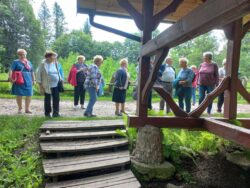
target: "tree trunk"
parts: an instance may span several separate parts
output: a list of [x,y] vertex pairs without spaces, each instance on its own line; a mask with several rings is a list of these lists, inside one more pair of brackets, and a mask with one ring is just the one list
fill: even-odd
[[144,127],[139,129],[138,132],[135,149],[133,153],[133,159],[139,162],[147,164],[159,164],[163,162],[164,161],[163,152],[163,148],[162,144],[163,136],[161,129],[159,128],[148,125],[144,126]]

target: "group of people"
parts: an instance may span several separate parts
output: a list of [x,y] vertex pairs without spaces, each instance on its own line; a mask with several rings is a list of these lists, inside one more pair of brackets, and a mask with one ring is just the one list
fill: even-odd
[[[174,94],[178,99],[179,106],[188,113],[190,112],[191,108],[191,104],[195,105],[196,101],[196,93],[197,87],[199,92],[199,104],[201,104],[205,98],[206,95],[212,92],[215,88],[223,79],[226,75],[225,70],[226,64],[226,60],[223,60],[223,66],[219,69],[217,64],[213,60],[213,54],[210,52],[205,52],[203,55],[203,61],[200,65],[198,69],[195,65],[191,65],[189,69],[188,64],[188,59],[184,58],[180,58],[179,61],[180,70],[177,75],[175,69],[173,66],[173,62],[171,58],[166,58],[165,62],[160,68],[158,81],[162,86],[166,90],[173,95],[173,90],[175,90]],[[224,92],[218,98],[217,112],[221,112],[224,99]],[[212,108],[212,101],[207,108],[207,112],[210,117]],[[161,98],[160,105],[160,110],[164,110],[164,105],[165,101]],[[167,103],[166,106],[166,112],[168,113],[171,111]]]
[[[44,113],[46,117],[60,117],[59,111],[60,93],[62,89],[60,82],[64,82],[64,75],[61,64],[57,60],[57,54],[52,51],[47,51],[44,56],[44,60],[40,63],[35,75],[31,62],[26,58],[27,52],[23,49],[17,50],[18,59],[13,61],[9,74],[9,79],[12,83],[12,94],[16,95],[16,99],[18,107],[18,113],[22,113],[22,97],[25,97],[25,113],[32,113],[30,109],[30,103],[33,92],[32,86],[37,82],[41,94],[44,95]],[[213,55],[210,51],[203,54],[203,62],[198,69],[193,65],[189,67],[188,59],[184,58],[179,59],[180,72],[177,74],[173,64],[173,60],[168,56],[165,61],[160,67],[157,81],[161,84],[163,88],[173,95],[173,91],[175,91],[175,95],[178,99],[179,106],[188,113],[191,109],[191,99],[194,106],[196,102],[196,89],[199,88],[199,105],[204,100],[205,95],[213,91],[214,89],[225,76],[225,72],[226,60],[223,61],[223,67],[219,69],[217,64],[213,60]],[[80,108],[85,109],[84,116],[89,117],[96,117],[93,113],[93,108],[97,100],[97,97],[103,95],[104,80],[99,69],[103,62],[103,57],[97,54],[93,59],[93,63],[89,66],[85,64],[85,57],[81,55],[76,58],[76,62],[71,67],[68,77],[68,81],[74,88],[74,110],[78,108],[80,98]],[[125,113],[126,92],[129,86],[130,80],[130,75],[128,71],[128,59],[120,59],[120,68],[114,73],[114,86],[112,100],[115,104],[115,116],[121,116]],[[224,94],[220,94],[218,102],[218,107],[217,111],[221,113],[221,109],[224,99]],[[86,90],[89,95],[89,101],[86,110],[84,104]],[[152,92],[149,93],[148,108],[152,108]],[[160,110],[164,110],[165,102],[162,98],[160,101]],[[208,114],[211,115],[212,106],[212,102],[207,109]],[[166,112],[169,113],[170,109],[168,104],[166,104]],[[20,83],[20,76],[23,81]],[[137,66],[137,74],[139,70]]]
[[[61,64],[57,60],[57,54],[52,51],[47,51],[44,56],[44,60],[40,63],[36,73],[36,75],[33,70],[32,63],[26,58],[27,52],[23,49],[18,49],[17,51],[18,59],[13,61],[9,73],[9,79],[12,85],[11,93],[16,96],[16,99],[18,107],[18,112],[19,114],[23,113],[22,108],[22,98],[25,97],[25,113],[31,114],[30,105],[31,97],[33,94],[33,86],[36,82],[39,86],[40,94],[44,95],[44,113],[46,117],[60,117],[59,111],[60,93],[63,89],[61,84],[64,80],[64,75]],[[84,113],[85,116],[90,117],[94,117],[93,111],[93,107],[96,101],[97,94],[101,92],[101,87],[103,87],[102,78],[99,68],[103,62],[103,56],[98,55],[93,58],[93,64],[88,67],[85,63],[85,56],[78,56],[77,61],[72,67],[70,73],[68,77],[69,82],[74,86],[74,108],[77,108],[80,97],[80,104],[82,109],[84,109],[85,90],[88,92],[90,97],[88,105]]]

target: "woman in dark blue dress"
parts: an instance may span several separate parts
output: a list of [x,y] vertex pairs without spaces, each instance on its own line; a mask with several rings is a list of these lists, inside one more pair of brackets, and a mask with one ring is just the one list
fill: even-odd
[[[129,79],[130,77],[128,71],[127,72],[128,63],[127,59],[122,59],[120,62],[120,68],[115,74],[114,90],[113,93],[112,101],[115,102],[116,112],[115,110],[115,115],[120,116],[122,116],[122,113],[125,113],[125,107],[126,95],[126,91],[128,87],[129,83]],[[119,109],[120,105],[122,107]]]
[[[13,62],[10,69],[9,76],[9,80],[11,81],[12,85],[11,93],[12,95],[16,95],[16,100],[18,107],[18,114],[22,113],[22,97],[25,96],[25,113],[31,113],[30,108],[31,96],[33,95],[33,91],[32,87],[35,82],[35,78],[31,62],[26,59],[27,52],[23,49],[19,49],[17,52],[18,56],[18,59],[13,61]],[[17,84],[15,80],[12,77],[13,70],[14,71],[21,71],[21,73],[23,77],[24,83],[22,84]]]

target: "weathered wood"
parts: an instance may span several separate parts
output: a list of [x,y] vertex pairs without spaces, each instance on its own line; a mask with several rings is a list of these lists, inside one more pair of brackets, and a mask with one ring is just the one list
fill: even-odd
[[[138,115],[143,118],[147,116],[147,108],[148,110],[147,104],[143,104],[141,100],[142,98],[143,93],[142,92],[145,85],[149,76],[150,72],[150,57],[146,56],[141,56],[140,61],[139,67],[138,82],[138,90],[137,109],[137,115]],[[143,29],[142,44],[144,44],[149,41],[152,37],[153,25],[153,19],[154,4],[154,0],[143,0],[143,8],[142,12],[143,16]]]
[[[245,128],[250,129],[250,118],[238,118],[234,121],[238,121],[242,124],[240,125]],[[216,118],[216,120],[221,121],[228,123],[232,123],[230,122],[231,120],[224,118]]]
[[187,15],[177,22],[170,27],[155,38],[147,43],[147,44],[142,46],[141,54],[142,56],[155,54],[159,50],[165,48],[171,48],[176,46],[187,41],[207,32],[217,27],[226,25],[227,24],[247,14],[250,10],[250,1],[246,0],[219,0],[221,1],[215,0],[209,0],[195,9]]
[[226,139],[230,140],[239,144],[247,148],[250,148],[250,129],[248,129],[240,127],[227,123],[213,119],[209,118],[211,119],[205,119],[203,125],[204,128],[208,130],[208,131]]
[[121,151],[123,152],[118,152],[102,154],[91,155],[76,157],[68,157],[57,159],[53,159],[43,160],[43,166],[45,175],[50,176],[55,176],[71,174],[82,172],[93,171],[95,170],[106,169],[114,167],[123,166],[130,163],[130,159],[129,154],[127,151]]
[[249,31],[250,27],[250,21],[249,21],[243,25],[243,30],[241,38],[243,39],[247,32]]
[[172,97],[170,93],[165,90],[162,86],[158,85],[154,85],[153,89],[165,100],[170,107],[173,112],[176,115],[174,116],[181,117],[188,117],[188,114],[179,107],[175,102]]
[[230,77],[228,76],[224,78],[220,84],[213,92],[209,93],[203,101],[196,109],[189,113],[189,116],[196,118],[200,117],[201,115],[209,105],[210,104],[211,104],[214,99],[226,90],[229,86],[230,81]]
[[[92,131],[86,132],[88,131],[82,132],[76,131],[72,131],[70,132],[53,132],[49,134],[41,133],[40,137],[38,138],[41,140],[58,140],[73,139],[77,139],[82,138],[80,139],[87,138],[94,138],[105,137],[120,136],[115,132],[117,131]],[[127,132],[124,130],[122,130],[122,132]]]
[[231,36],[228,41],[227,54],[226,76],[230,76],[229,88],[225,91],[224,104],[224,117],[230,119],[236,119],[237,115],[237,92],[238,86],[237,88],[238,75],[240,56],[241,43],[242,29],[242,19],[239,19],[231,24]]
[[135,22],[136,26],[141,30],[143,30],[143,23],[142,25],[143,21],[142,23],[143,18],[141,14],[141,13],[138,12],[131,3],[127,0],[117,0],[120,6],[126,10],[131,16]]
[[154,29],[156,29],[159,24],[164,18],[170,14],[175,12],[178,7],[180,6],[183,1],[184,0],[175,0],[173,1],[165,8],[155,15],[154,15],[153,19],[154,23]]
[[147,104],[148,98],[148,96],[150,92],[151,89],[152,91],[152,87],[155,82],[156,81],[158,76],[158,72],[163,61],[167,55],[169,51],[169,49],[165,49],[161,51],[157,54],[155,62],[153,68],[150,73],[149,78],[148,78],[146,83],[143,89],[142,94],[142,102],[143,104]]
[[44,131],[49,130],[60,131],[65,130],[69,131],[74,130],[97,130],[112,129],[114,130],[118,128],[125,128],[123,120],[99,120],[95,121],[47,121],[41,126],[40,130]]
[[237,88],[238,86],[237,90],[246,101],[250,104],[250,94],[242,84],[242,83],[238,78],[237,83]]
[[130,170],[126,170],[126,171],[112,173],[88,178],[73,180],[75,181],[66,181],[55,183],[50,183],[46,185],[46,188],[64,188],[68,187],[73,188],[99,188],[114,187],[121,188],[119,187],[129,188],[139,188],[140,184]]
[[78,141],[58,142],[53,141],[49,142],[44,142],[40,143],[41,151],[44,153],[65,153],[74,152],[74,153],[78,152],[82,152],[98,150],[110,148],[116,148],[122,146],[128,145],[128,140],[126,139],[107,139],[105,140],[96,140],[82,141]]
[[195,130],[202,129],[200,130],[204,129],[202,127],[203,119],[201,118],[193,118],[175,117],[159,117],[157,116],[153,117],[149,117],[145,119],[142,121],[140,117],[136,116],[129,116],[128,119],[128,123],[129,127],[134,127],[139,128],[144,126],[145,124],[155,126],[161,128],[179,128]]

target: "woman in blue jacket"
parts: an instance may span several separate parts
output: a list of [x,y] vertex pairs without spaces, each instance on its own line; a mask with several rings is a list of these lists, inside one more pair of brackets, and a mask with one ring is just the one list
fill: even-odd
[[122,113],[125,113],[125,107],[126,95],[126,91],[129,85],[129,81],[130,75],[129,75],[127,67],[128,67],[128,63],[127,59],[122,59],[120,62],[120,67],[115,74],[114,90],[113,93],[112,101],[115,102],[115,106],[116,110],[115,111],[115,115],[120,116],[122,116]]

